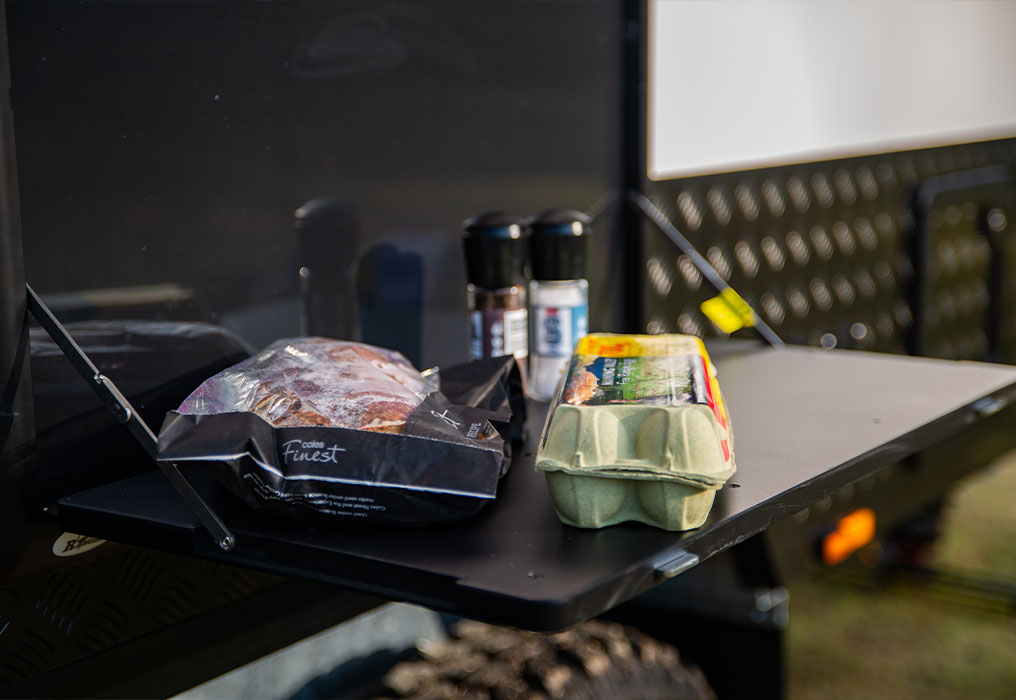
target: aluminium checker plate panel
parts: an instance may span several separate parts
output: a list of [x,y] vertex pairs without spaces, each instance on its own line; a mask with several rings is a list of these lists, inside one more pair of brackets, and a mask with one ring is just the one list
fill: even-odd
[[[1016,160],[1016,138],[705,176],[644,182],[646,194],[787,343],[911,353],[919,343],[925,354],[947,358],[1012,360],[1016,355],[1016,274],[1001,274],[993,301],[991,266],[1001,264],[1008,271],[1016,271],[1011,221],[1016,217],[1014,184],[997,184],[988,198],[983,189],[953,191],[948,199],[922,212],[914,200],[922,184],[946,176],[994,168],[1011,170]],[[646,332],[678,332],[710,336],[718,332],[699,310],[699,303],[715,294],[687,258],[646,222],[643,307]],[[993,345],[988,321],[991,304],[999,304],[1000,338]],[[915,259],[916,240],[921,231],[931,239],[927,261]],[[927,265],[928,285],[920,298],[915,287],[915,265]],[[919,297],[925,306],[918,310],[913,307]]]

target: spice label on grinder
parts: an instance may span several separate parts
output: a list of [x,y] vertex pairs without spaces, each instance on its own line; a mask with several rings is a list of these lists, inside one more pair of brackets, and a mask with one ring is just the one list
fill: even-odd
[[534,337],[536,355],[547,357],[563,357],[570,356],[576,341],[588,333],[588,305],[571,307],[534,306]]
[[518,359],[528,357],[528,312],[525,308],[508,310],[475,310],[470,313],[470,359],[481,359],[513,355]]

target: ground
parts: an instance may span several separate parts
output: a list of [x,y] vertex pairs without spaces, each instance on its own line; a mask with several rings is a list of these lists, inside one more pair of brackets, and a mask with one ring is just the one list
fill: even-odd
[[1016,698],[1016,524],[1016,509],[1011,506],[1016,487],[1016,452],[961,483],[949,498],[944,514],[943,531],[930,565],[940,576],[881,576],[857,567],[842,567],[823,576],[791,587],[791,621],[788,634],[788,700],[879,698],[934,700]]

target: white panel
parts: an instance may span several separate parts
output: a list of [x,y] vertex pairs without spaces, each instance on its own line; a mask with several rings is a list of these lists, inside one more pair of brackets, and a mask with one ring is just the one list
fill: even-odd
[[919,1],[912,0],[793,2],[729,2],[653,0],[650,6],[649,89],[649,175],[654,178],[709,173],[1010,136],[1016,136],[1016,1]]

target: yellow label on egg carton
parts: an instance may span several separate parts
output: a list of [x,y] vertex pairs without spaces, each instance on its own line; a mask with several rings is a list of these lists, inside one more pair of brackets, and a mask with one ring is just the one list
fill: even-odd
[[700,526],[708,514],[715,493],[735,471],[728,414],[703,343],[696,337],[680,335],[626,335],[592,334],[578,342],[564,380],[545,427],[535,466],[544,472],[559,519],[570,525],[595,528],[632,520],[671,530],[684,530]]

